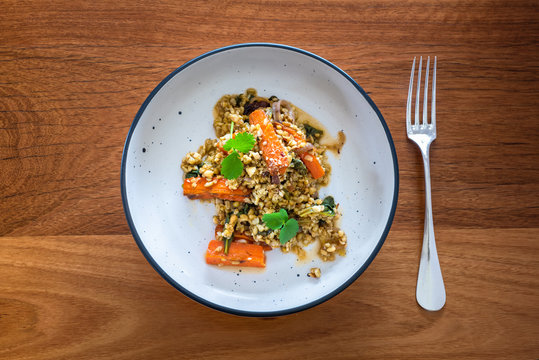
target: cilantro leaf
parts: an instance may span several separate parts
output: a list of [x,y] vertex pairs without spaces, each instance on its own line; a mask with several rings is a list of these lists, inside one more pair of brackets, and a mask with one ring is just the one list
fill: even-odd
[[279,213],[281,216],[283,220],[283,223],[287,221],[288,219],[288,215],[286,210],[282,208],[279,211]]
[[230,139],[223,145],[223,149],[228,152],[229,151],[232,149],[232,144],[234,144],[230,141],[234,139]]
[[263,215],[262,219],[265,223],[270,229],[275,230],[281,229],[279,236],[281,244],[285,244],[296,235],[299,230],[299,226],[298,222],[294,219],[289,219],[288,215],[286,210],[281,208],[278,212]]
[[279,237],[281,244],[285,244],[295,236],[299,230],[299,226],[298,222],[294,219],[290,219],[284,224],[283,228],[280,231]]
[[233,147],[239,152],[245,153],[250,151],[253,148],[256,141],[253,135],[247,132],[243,132],[236,135],[237,136],[233,139],[234,143]]
[[286,220],[283,216],[281,212],[276,212],[274,213],[264,214],[262,218],[264,222],[270,229],[275,230],[280,229],[284,224]]
[[227,151],[234,149],[238,152],[244,153],[248,152],[253,148],[256,141],[253,135],[247,132],[239,133],[234,137],[228,140],[222,147]]
[[[222,161],[221,168],[221,174],[228,179],[234,179],[240,176],[244,167],[240,159],[238,152],[244,153],[250,151],[253,147],[256,141],[253,135],[247,132],[236,134],[235,138],[230,138],[222,147],[227,151],[234,150]],[[231,133],[233,130],[233,122],[231,125]]]
[[225,178],[230,179],[234,179],[240,176],[243,170],[243,164],[239,158],[239,154],[235,151],[233,151],[222,161],[221,166],[221,173]]

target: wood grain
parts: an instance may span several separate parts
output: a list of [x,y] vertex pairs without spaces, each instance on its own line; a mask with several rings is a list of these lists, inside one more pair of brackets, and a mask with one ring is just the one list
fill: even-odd
[[[536,1],[373,1],[365,0],[303,1],[157,1],[152,3],[113,1],[2,1],[0,8],[0,359],[141,358],[231,358],[256,356],[260,358],[423,358],[539,358],[539,262],[539,124],[539,9]],[[253,41],[277,42],[299,47],[328,59],[355,78],[379,107],[392,133],[399,158],[400,180],[399,202],[392,230],[379,256],[357,282],[329,302],[302,313],[275,319],[246,319],[219,313],[189,300],[162,280],[142,257],[130,235],[123,212],[120,191],[120,164],[124,140],[140,104],[159,81],[187,60],[220,46]],[[427,313],[416,306],[414,293],[423,226],[423,174],[418,149],[406,139],[403,123],[411,59],[420,55],[438,55],[437,103],[438,137],[431,150],[434,216],[440,259],[446,280],[448,303],[440,313]]]
[[[38,237],[34,236],[4,237],[0,251],[0,271],[3,275],[0,291],[0,358],[51,359],[93,359],[102,357],[118,359],[179,358],[218,358],[255,357],[264,359],[309,357],[314,359],[351,358],[358,354],[363,358],[474,358],[526,358],[537,355],[539,311],[539,253],[536,245],[539,229],[447,229],[438,232],[442,265],[447,286],[448,302],[442,311],[435,313],[424,312],[415,303],[414,290],[417,267],[417,237],[409,231],[394,231],[378,258],[359,280],[332,300],[308,311],[280,318],[266,319],[249,319],[222,314],[198,304],[177,292],[154,272],[135,246],[131,237],[124,235]],[[332,355],[337,347],[339,356]]]

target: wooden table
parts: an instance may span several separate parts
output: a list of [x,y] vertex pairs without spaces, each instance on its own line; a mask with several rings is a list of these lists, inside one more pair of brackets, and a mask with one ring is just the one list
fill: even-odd
[[[539,20],[538,1],[292,1],[282,2],[190,1],[128,2],[116,1],[3,1],[0,6],[0,359],[231,359],[235,358],[280,359],[390,358],[395,359],[535,359],[539,357]],[[401,169],[399,201],[393,227],[379,255],[365,273],[343,293],[313,309],[280,318],[260,319],[231,316],[199,305],[170,286],[151,268],[136,246],[125,220],[120,193],[120,164],[124,140],[138,107],[157,83],[179,65],[200,54],[224,45],[255,41],[278,42],[302,48],[330,60],[357,80],[379,107],[393,135]],[[423,227],[423,168],[417,147],[407,140],[404,128],[405,105],[412,57],[438,55],[438,137],[431,150],[434,215],[439,254],[447,290],[447,304],[441,312],[422,311],[414,299]]]

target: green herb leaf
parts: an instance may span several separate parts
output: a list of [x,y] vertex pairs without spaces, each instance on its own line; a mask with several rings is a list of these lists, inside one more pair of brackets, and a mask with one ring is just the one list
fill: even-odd
[[277,212],[263,215],[262,219],[269,228],[275,230],[281,229],[279,236],[281,244],[285,244],[287,242],[295,236],[299,230],[299,226],[298,222],[294,219],[289,219],[286,209],[281,209]]
[[[270,229],[275,230],[280,229],[284,224],[286,220],[283,216],[281,212],[276,212],[274,213],[264,214],[262,218],[264,222]],[[287,212],[283,209],[280,209],[285,211],[285,213]]]
[[311,214],[319,214],[327,216],[336,216],[336,205],[333,196],[327,196],[321,203],[322,208],[318,205],[308,207],[297,211],[297,215],[301,217],[307,216]]
[[253,148],[256,141],[253,135],[247,132],[237,133],[235,137],[228,140],[222,147],[227,151],[234,149],[239,152],[244,153],[249,152]]
[[311,137],[315,138],[316,136],[316,134],[319,134],[321,136],[323,133],[323,131],[315,128],[311,126],[308,124],[303,124],[307,137],[311,136]]
[[283,220],[283,223],[287,221],[288,219],[288,215],[286,210],[282,208],[279,211],[279,213],[281,216]]
[[280,231],[279,239],[280,239],[281,244],[285,244],[295,236],[299,230],[299,226],[298,222],[294,219],[289,219]]
[[251,207],[255,206],[248,203],[244,203],[243,208],[239,210],[237,215],[248,214],[249,211]]
[[185,178],[199,177],[200,175],[199,169],[198,168],[190,171],[185,174]]
[[335,214],[335,210],[336,206],[334,200],[335,199],[331,196],[327,196],[323,201],[321,205],[324,205],[324,213],[330,216],[334,216]]
[[254,146],[256,141],[255,137],[251,134],[247,132],[243,132],[236,135],[237,136],[233,139],[235,140],[235,144],[234,146],[238,152],[246,153],[250,151]]
[[[253,135],[247,132],[236,134],[236,137],[228,140],[222,147],[227,151],[234,150],[222,161],[221,168],[221,174],[228,179],[234,179],[240,176],[244,168],[239,156],[238,152],[242,152],[244,153],[249,151],[253,148],[256,141]],[[233,123],[231,123],[231,135],[233,130]]]
[[293,158],[291,162],[291,166],[295,169],[299,171],[300,173],[305,174],[307,173],[307,169],[303,162],[301,160],[294,158]]
[[228,152],[229,151],[232,149],[232,142],[229,141],[233,139],[229,139],[223,146],[223,149]]
[[221,167],[221,174],[227,179],[234,179],[240,176],[243,170],[243,164],[239,158],[239,154],[235,151],[231,152],[222,162]]

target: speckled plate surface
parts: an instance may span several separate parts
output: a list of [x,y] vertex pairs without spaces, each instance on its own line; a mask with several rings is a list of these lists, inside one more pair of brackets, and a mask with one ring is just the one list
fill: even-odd
[[[122,160],[121,182],[123,202],[127,220],[137,244],[152,266],[172,285],[189,297],[212,308],[239,315],[256,316],[278,316],[304,310],[329,299],[343,290],[359,277],[380,250],[393,220],[398,194],[398,167],[393,141],[381,113],[359,85],[344,72],[326,60],[304,50],[276,44],[241,44],[215,50],[195,58],[174,71],[151,92],[136,115],[127,137]],[[333,195],[342,212],[341,227],[348,236],[348,254],[326,264],[314,256],[299,263],[294,254],[284,254],[277,250],[267,252],[267,268],[263,270],[218,267],[206,265],[204,261],[205,250],[214,233],[212,218],[216,210],[211,203],[189,200],[181,194],[182,172],[179,165],[186,152],[197,150],[206,138],[216,137],[212,127],[214,103],[224,94],[240,93],[250,87],[256,88],[261,96],[275,95],[292,102],[320,121],[334,137],[340,129],[346,133],[347,140],[338,158],[329,153],[332,170],[331,184],[321,190],[321,196]],[[311,267],[320,267],[323,276],[317,279],[306,276]]]

